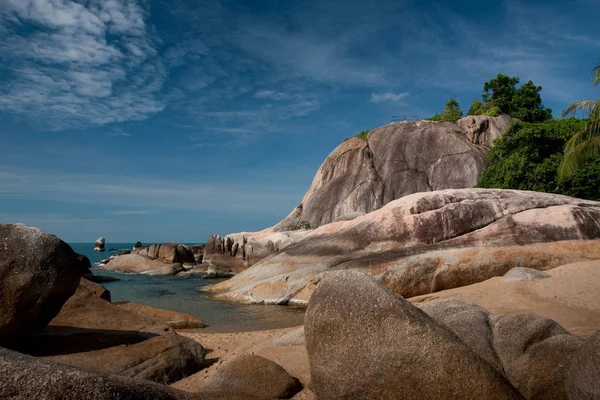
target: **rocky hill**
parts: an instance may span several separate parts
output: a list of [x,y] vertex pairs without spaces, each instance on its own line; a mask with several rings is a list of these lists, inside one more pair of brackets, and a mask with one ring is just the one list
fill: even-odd
[[308,227],[315,228],[334,221],[351,219],[359,215],[377,210],[391,201],[413,193],[456,188],[469,188],[476,185],[488,164],[487,151],[495,139],[502,136],[512,120],[506,114],[495,117],[480,116],[463,118],[456,123],[440,123],[428,121],[408,121],[392,123],[370,131],[366,138],[354,137],[343,142],[328,156],[318,170],[310,187],[299,206],[286,218],[277,225],[275,230],[288,230],[295,227]]
[[232,268],[237,272],[280,250],[305,236],[310,230],[335,221],[352,219],[379,209],[393,200],[415,193],[454,188],[471,188],[479,182],[483,171],[488,165],[487,153],[494,140],[502,136],[511,123],[511,118],[505,114],[496,117],[484,116],[466,117],[455,123],[440,123],[429,121],[408,121],[391,123],[371,131],[366,138],[354,137],[344,141],[328,156],[318,170],[310,187],[299,205],[283,220],[274,226],[259,232],[243,232],[220,237],[216,236],[209,238],[203,260],[217,267]]

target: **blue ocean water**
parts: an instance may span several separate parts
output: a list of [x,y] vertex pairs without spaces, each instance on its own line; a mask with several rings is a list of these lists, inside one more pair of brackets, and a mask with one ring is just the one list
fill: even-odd
[[[130,274],[102,270],[94,265],[91,270],[97,275],[114,276],[121,280],[101,284],[111,292],[112,301],[130,301],[155,307],[186,313],[200,318],[206,325],[205,331],[222,332],[229,332],[270,329],[299,325],[303,323],[304,310],[299,308],[269,305],[246,305],[221,301],[211,300],[206,293],[198,292],[199,288],[222,280],[204,280],[194,276],[188,278],[173,276],[168,277]],[[100,252],[93,252],[94,243],[69,243],[73,250],[88,257],[93,265],[104,259],[116,253],[110,251]],[[134,243],[106,243],[106,249],[131,249]]]

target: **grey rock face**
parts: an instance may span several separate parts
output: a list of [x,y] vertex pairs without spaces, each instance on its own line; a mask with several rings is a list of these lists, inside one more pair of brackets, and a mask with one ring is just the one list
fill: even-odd
[[581,346],[582,340],[570,334],[556,322],[548,319],[531,315],[520,314],[516,315],[499,315],[491,316],[490,321],[493,328],[493,346],[502,363],[505,374],[512,384],[528,399],[540,399],[557,400],[568,399],[565,390],[565,376],[573,355]]
[[515,267],[508,271],[503,277],[503,282],[519,281],[540,279],[549,278],[550,276],[549,274],[544,272],[529,268],[519,267]]
[[103,236],[95,241],[95,243],[93,251],[98,252],[104,252],[105,250],[105,239]]
[[58,313],[65,302],[73,295],[79,284],[80,277],[90,265],[82,261],[70,246],[53,235],[45,234],[41,230],[20,224],[13,225],[0,224],[0,343],[5,343],[45,327]]
[[163,336],[157,336],[141,342],[127,346],[120,346],[80,353],[73,353],[48,357],[49,360],[96,372],[132,378],[142,379],[165,384],[169,384],[186,377],[201,369],[205,354],[204,348],[193,340],[171,333]]
[[212,375],[207,380],[202,389],[203,392],[212,392],[212,391],[245,393],[263,398],[277,399],[290,398],[295,394],[302,389],[301,384],[294,378],[287,373],[282,367],[275,363],[262,357],[255,355],[241,355],[229,361],[222,366]]
[[313,228],[338,220],[344,220],[358,213],[368,213],[378,209],[391,201],[413,193],[454,188],[471,188],[479,182],[482,172],[488,166],[487,150],[491,142],[502,135],[510,123],[510,117],[503,115],[496,117],[479,116],[466,118],[456,123],[437,123],[429,121],[408,121],[389,124],[371,131],[365,141],[357,137],[344,141],[325,160],[317,172],[311,186],[298,207],[275,227],[284,231],[301,222],[307,222]]
[[306,346],[309,358],[312,388],[318,398],[405,399],[522,399],[520,395],[497,370],[471,350],[449,330],[432,319],[425,313],[385,287],[368,275],[357,271],[341,271],[324,274],[309,303],[305,319]]
[[492,365],[497,371],[505,376],[521,393],[527,399],[563,400],[568,398],[565,388],[565,377],[573,355],[582,347],[582,340],[570,334],[555,321],[532,315],[492,315],[479,306],[467,304],[456,300],[440,300],[421,304],[418,306],[435,320],[448,328],[473,351]]
[[249,395],[243,395],[228,393],[203,393],[192,394],[181,391],[153,382],[90,372],[77,368],[25,355],[0,347],[0,370],[4,372],[0,378],[0,398],[14,400],[42,399],[47,400],[78,400],[83,399],[106,400],[144,400],[148,399],[163,400],[237,400],[250,399]]
[[578,400],[592,400],[600,398],[600,331],[587,340],[583,346],[573,355],[567,375],[566,384],[566,391],[569,399]]

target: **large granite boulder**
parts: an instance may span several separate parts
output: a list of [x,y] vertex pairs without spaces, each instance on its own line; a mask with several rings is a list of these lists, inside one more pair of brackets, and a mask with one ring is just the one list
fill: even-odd
[[568,396],[565,391],[565,377],[573,356],[582,345],[582,339],[572,335],[554,321],[538,316],[522,314],[500,315],[491,315],[483,308],[452,299],[427,302],[417,305],[435,320],[449,329],[473,351],[492,365],[497,371],[505,376],[521,393],[527,399],[567,400]]
[[75,293],[64,305],[56,317],[43,329],[33,335],[15,343],[14,348],[22,352],[38,356],[46,356],[85,352],[126,344],[135,344],[156,336],[172,333],[173,329],[167,325],[154,319],[136,312],[120,308],[106,300],[107,295],[101,286],[82,279],[82,283],[77,289]]
[[129,302],[116,304],[119,309],[131,311],[145,316],[169,326],[175,329],[187,329],[204,328],[204,323],[196,317],[187,314],[174,311],[160,309],[145,305]]
[[572,357],[570,366],[567,373],[566,386],[566,391],[569,399],[578,400],[592,400],[600,398],[600,332],[598,332],[588,339]]
[[182,379],[200,370],[202,367],[206,351],[203,347],[191,339],[180,336],[174,333],[161,336],[157,336],[135,344],[118,346],[109,348],[79,353],[73,353],[46,357],[48,360],[77,367],[90,371],[132,378],[144,379],[160,383],[169,384]]
[[0,347],[0,398],[15,400],[43,399],[48,400],[78,400],[83,399],[106,400],[144,400],[148,399],[163,400],[236,400],[252,399],[253,397],[246,394],[222,393],[188,393],[174,389],[170,387],[149,381],[95,373],[81,369],[25,355]]
[[99,237],[95,242],[93,251],[96,252],[104,252],[105,250],[105,238],[103,237]]
[[312,388],[318,398],[405,399],[521,399],[520,395],[494,367],[475,353],[452,332],[436,322],[426,314],[366,274],[356,271],[341,271],[324,274],[309,303],[305,318],[306,345],[309,359]]
[[438,123],[430,121],[408,121],[388,124],[369,132],[366,140],[356,137],[344,141],[329,155],[318,170],[310,187],[299,206],[285,219],[275,226],[278,231],[306,225],[315,228],[335,221],[347,219],[347,216],[375,211],[391,201],[413,193],[454,188],[470,188],[478,183],[484,169],[488,166],[487,151],[492,141],[504,133],[511,121],[510,117],[503,115],[496,117],[483,116],[466,118],[456,123]]
[[272,361],[256,355],[245,354],[235,357],[223,365],[207,379],[202,389],[203,392],[230,392],[245,393],[258,397],[268,399],[284,399],[291,398],[303,388],[298,380],[289,375],[282,367]]
[[53,235],[46,234],[38,229],[19,224],[0,224],[0,343],[6,343],[45,327],[58,313],[65,302],[73,295],[79,284],[81,274],[85,272],[85,264],[71,248],[70,246]]
[[514,386],[528,399],[567,400],[565,389],[565,376],[573,354],[582,346],[582,340],[570,334],[554,321],[536,316],[523,314],[495,315],[490,318],[493,338],[492,345],[502,364],[505,375]]
[[219,293],[218,297],[247,303],[298,304],[302,302],[298,298],[322,272],[332,269],[363,269],[376,276],[389,287],[405,297],[409,297],[476,283],[505,273],[516,266],[545,270],[572,262],[599,259],[600,253],[600,202],[588,201],[555,194],[512,190],[486,189],[451,189],[435,192],[416,193],[391,202],[381,209],[349,221],[334,222],[309,232],[302,238],[226,281],[206,288],[210,292]]
[[163,261],[139,254],[126,254],[124,255],[116,256],[101,268],[106,270],[110,270],[128,273],[142,273],[151,275],[164,276],[174,275],[185,270],[181,263],[167,263]]

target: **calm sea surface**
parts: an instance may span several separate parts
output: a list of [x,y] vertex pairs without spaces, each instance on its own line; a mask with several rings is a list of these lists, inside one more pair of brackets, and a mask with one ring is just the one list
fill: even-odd
[[[198,317],[208,326],[204,331],[225,332],[270,329],[299,325],[303,323],[304,310],[285,306],[263,305],[244,305],[228,302],[211,300],[207,294],[197,291],[202,287],[223,280],[204,280],[197,277],[184,278],[175,276],[163,277],[145,275],[125,274],[101,270],[93,265],[115,253],[110,251],[100,252],[93,252],[94,243],[70,243],[71,247],[78,253],[88,256],[93,266],[92,271],[97,275],[117,276],[120,280],[101,284],[111,292],[111,297],[113,302],[126,300],[159,308],[182,312]],[[106,243],[106,249],[131,249],[134,243]]]

